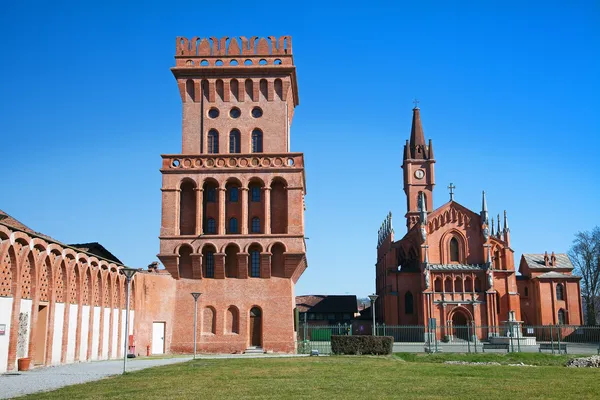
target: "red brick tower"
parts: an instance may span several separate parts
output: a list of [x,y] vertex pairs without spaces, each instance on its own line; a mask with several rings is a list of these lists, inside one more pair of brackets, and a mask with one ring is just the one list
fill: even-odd
[[407,139],[404,149],[403,163],[402,167],[404,171],[404,188],[407,198],[407,210],[406,217],[408,230],[419,221],[419,193],[423,192],[426,204],[426,210],[430,211],[433,210],[433,188],[435,184],[434,171],[434,165],[435,161],[433,151],[432,141],[429,139],[429,145],[426,145],[420,117],[420,110],[417,105],[413,110],[413,115],[410,141]]
[[305,182],[302,153],[290,153],[290,127],[298,96],[295,67],[293,63],[291,36],[278,38],[176,38],[176,66],[171,69],[177,81],[183,105],[182,154],[162,156],[162,217],[159,258],[177,282],[176,303],[171,351],[191,351],[193,339],[192,323],[194,304],[191,292],[199,292],[197,337],[201,351],[221,352],[241,351],[253,346],[280,352],[293,352],[295,348],[294,319],[294,285],[306,267],[303,209]]

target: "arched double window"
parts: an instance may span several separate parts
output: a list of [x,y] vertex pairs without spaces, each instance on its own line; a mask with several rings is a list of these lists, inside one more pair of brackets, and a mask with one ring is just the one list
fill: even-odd
[[210,234],[215,234],[216,232],[216,226],[215,219],[213,218],[208,218],[207,223],[207,233]]
[[240,145],[240,134],[239,130],[235,129],[234,129],[230,132],[229,137],[229,153],[239,153],[241,152]]
[[260,233],[261,229],[260,228],[260,219],[257,217],[253,217],[251,221],[251,232],[254,233]]
[[449,245],[450,255],[450,262],[459,262],[459,245],[458,240],[454,236],[450,241]]
[[219,153],[219,144],[218,131],[214,129],[211,129],[208,134],[208,139],[207,143],[208,153],[215,154]]
[[229,233],[235,234],[238,233],[238,222],[236,218],[231,218],[229,221]]
[[559,283],[558,283],[556,287],[556,299],[559,300],[564,300],[564,288],[563,284]]
[[250,252],[251,263],[250,276],[251,277],[260,277],[260,253],[258,250],[254,250]]
[[208,251],[205,256],[206,269],[205,274],[206,272],[206,278],[214,278],[214,254],[212,251]]
[[252,152],[255,153],[262,153],[263,151],[263,135],[261,130],[260,129],[256,129],[252,131]]
[[414,310],[414,301],[413,296],[411,292],[406,292],[405,297],[405,314],[413,314]]

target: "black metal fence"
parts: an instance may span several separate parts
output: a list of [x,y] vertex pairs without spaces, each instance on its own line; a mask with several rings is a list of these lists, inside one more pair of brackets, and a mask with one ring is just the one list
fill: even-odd
[[[390,336],[394,338],[394,352],[538,352],[578,354],[600,354],[600,326],[545,325],[541,326],[522,325],[518,322],[510,325],[499,326],[451,325],[433,327],[377,324],[374,329],[377,336]],[[331,335],[348,335],[359,334],[350,324],[326,325],[313,325],[301,323],[298,332],[298,352],[306,354],[316,350],[321,354],[331,354]]]

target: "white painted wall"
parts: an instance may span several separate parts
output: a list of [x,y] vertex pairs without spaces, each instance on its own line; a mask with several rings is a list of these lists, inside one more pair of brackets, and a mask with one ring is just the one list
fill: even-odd
[[[25,351],[22,357],[27,357],[28,355],[29,340],[31,329],[32,306],[32,300],[30,299],[22,299],[21,302],[20,312],[24,312],[28,313],[27,328],[27,333],[25,341]],[[21,356],[17,353],[17,357]]]
[[103,322],[103,342],[102,355],[102,359],[108,359],[109,349],[110,324],[110,314],[111,308],[103,308],[104,317]]
[[90,317],[90,306],[84,305],[82,308],[82,316],[80,344],[80,361],[86,361],[86,359],[88,344],[89,325]]
[[55,303],[54,313],[54,328],[52,345],[51,360],[51,365],[57,365],[61,363],[63,331],[65,303]]
[[10,332],[12,309],[13,299],[10,297],[0,297],[0,324],[6,325],[5,335],[0,337],[0,373],[6,372],[8,367],[8,355]]
[[112,341],[113,345],[112,349],[111,358],[116,358],[118,353],[117,354],[117,349],[118,349],[120,345],[118,342],[118,329],[119,313],[119,309],[113,309],[113,324],[112,337],[113,335]]
[[99,341],[100,325],[100,312],[103,311],[101,307],[96,306],[94,309],[93,317],[92,340],[92,351],[91,360],[97,360],[98,358]]
[[66,363],[70,363],[74,362],[75,358],[76,335],[77,327],[77,321],[78,305],[74,304],[69,304],[70,309],[69,310],[68,336],[67,348]]

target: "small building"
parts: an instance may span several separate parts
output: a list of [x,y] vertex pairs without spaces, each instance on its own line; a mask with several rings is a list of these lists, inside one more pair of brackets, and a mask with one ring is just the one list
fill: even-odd
[[358,312],[357,299],[356,295],[306,295],[302,296],[296,296],[296,306],[298,310],[301,322],[305,321],[310,325],[326,325],[351,324],[354,319],[355,315]]

